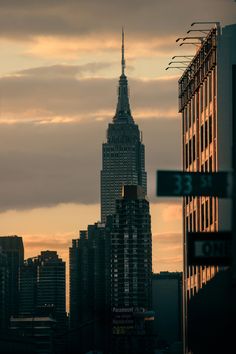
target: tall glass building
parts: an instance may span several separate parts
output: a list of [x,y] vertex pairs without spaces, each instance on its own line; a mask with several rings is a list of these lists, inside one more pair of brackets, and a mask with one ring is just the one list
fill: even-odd
[[101,180],[101,218],[102,222],[105,222],[107,216],[115,213],[115,201],[121,197],[122,185],[138,185],[143,187],[146,194],[147,186],[147,179],[145,169],[145,149],[142,143],[142,137],[137,124],[135,124],[132,116],[129,102],[128,83],[125,73],[124,44],[124,34],[122,31],[122,59],[121,63],[122,69],[122,73],[119,80],[118,101],[115,115],[112,123],[109,123],[107,134],[107,142],[103,144]]

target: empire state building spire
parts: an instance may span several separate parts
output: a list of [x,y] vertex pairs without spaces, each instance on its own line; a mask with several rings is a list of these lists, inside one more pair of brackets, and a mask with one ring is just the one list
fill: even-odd
[[114,124],[115,123],[134,123],[133,116],[132,118],[129,101],[128,87],[128,83],[127,78],[125,74],[125,65],[124,44],[124,31],[122,27],[122,54],[121,65],[122,73],[119,80],[118,101],[115,115],[113,119]]
[[122,27],[122,59],[121,63],[122,67],[122,75],[125,75],[125,65],[124,50],[124,31]]

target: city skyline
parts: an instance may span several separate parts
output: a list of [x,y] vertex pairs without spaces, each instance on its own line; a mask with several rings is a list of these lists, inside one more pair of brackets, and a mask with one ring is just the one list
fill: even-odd
[[[177,113],[177,80],[181,73],[173,71],[164,72],[169,58],[180,50],[175,45],[175,39],[197,18],[223,21],[222,25],[232,22],[236,12],[234,1],[227,1],[227,7],[220,1],[215,2],[209,17],[210,1],[196,5],[191,1],[189,5],[184,0],[179,7],[172,1],[173,7],[180,13],[185,6],[189,16],[183,21],[173,19],[167,6],[161,3],[154,13],[152,0],[150,8],[138,1],[137,8],[127,6],[119,10],[120,17],[112,24],[109,19],[95,22],[96,5],[91,2],[91,7],[80,4],[88,24],[87,28],[77,25],[76,18],[67,12],[67,7],[60,4],[56,7],[56,20],[47,15],[43,32],[40,23],[50,2],[47,1],[37,14],[39,21],[34,26],[28,18],[36,16],[35,9],[29,6],[26,11],[20,11],[16,1],[14,8],[5,6],[3,13],[9,13],[13,16],[20,15],[25,22],[21,29],[10,27],[6,20],[2,26],[2,39],[0,44],[3,51],[1,74],[0,158],[2,162],[0,220],[0,235],[16,234],[24,238],[26,257],[35,256],[41,249],[55,249],[63,259],[68,260],[68,247],[72,238],[76,238],[80,230],[99,219],[99,172],[101,168],[101,144],[105,139],[105,129],[113,117],[116,98],[116,90],[120,59],[120,30],[123,24],[127,35],[127,70],[131,92],[131,101],[134,117],[144,136],[149,186],[148,195],[151,201],[151,207],[154,253],[153,262],[155,270],[181,270],[181,201],[159,203],[155,195],[155,170],[162,168],[181,168],[180,117]],[[105,5],[113,17],[117,8],[109,5],[107,1],[101,1],[100,10]],[[161,21],[161,14],[167,14],[173,20],[166,24]],[[146,20],[141,23],[138,11],[143,12]],[[194,47],[187,51],[194,53]],[[69,26],[69,18],[74,25]],[[167,251],[162,250],[167,246]]]

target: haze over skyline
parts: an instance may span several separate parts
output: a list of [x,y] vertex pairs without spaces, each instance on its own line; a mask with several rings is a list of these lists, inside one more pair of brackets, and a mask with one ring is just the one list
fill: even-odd
[[230,0],[189,1],[185,0],[153,1],[142,2],[138,0],[114,2],[106,0],[98,1],[46,1],[41,2],[24,0],[19,1],[1,1],[0,22],[1,35],[0,40],[1,55],[0,82],[0,157],[1,165],[0,188],[0,235],[23,235],[26,257],[35,256],[43,249],[56,249],[64,260],[68,260],[68,248],[72,238],[77,238],[81,229],[86,229],[87,224],[96,222],[100,217],[99,197],[102,143],[105,139],[107,126],[114,116],[117,99],[116,90],[120,73],[120,27],[124,26],[126,34],[126,71],[129,82],[132,115],[143,133],[143,141],[146,147],[146,169],[148,173],[148,196],[151,202],[153,245],[153,270],[182,270],[181,200],[168,201],[155,198],[156,169],[181,169],[181,126],[177,98],[177,81],[182,72],[172,70],[164,71],[172,55],[195,52],[194,46],[176,47],[175,38],[184,35],[193,21],[220,20],[222,25],[233,23],[236,17],[236,3]]

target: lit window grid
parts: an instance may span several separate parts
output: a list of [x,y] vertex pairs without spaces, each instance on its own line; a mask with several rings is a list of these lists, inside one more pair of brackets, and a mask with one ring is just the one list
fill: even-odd
[[[203,84],[191,99],[184,109],[182,114],[183,124],[183,162],[185,171],[203,171],[208,172],[213,171],[217,171],[216,119],[217,115],[216,108],[216,69],[214,69],[206,78]],[[202,197],[198,198],[191,198],[185,198],[184,204],[185,212],[185,222],[188,231],[217,231],[218,227],[218,202],[217,198]],[[215,267],[188,267],[187,286],[189,298],[201,288],[203,284],[213,276],[216,271]]]

